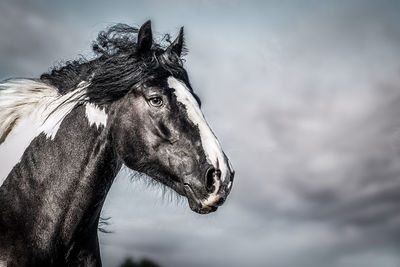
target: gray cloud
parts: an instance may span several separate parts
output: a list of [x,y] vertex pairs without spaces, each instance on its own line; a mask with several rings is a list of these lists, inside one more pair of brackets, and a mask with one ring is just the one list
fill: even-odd
[[51,67],[64,60],[75,58],[82,48],[78,44],[83,44],[87,49],[89,39],[85,36],[79,35],[83,32],[73,30],[73,23],[59,20],[60,18],[51,12],[28,1],[3,1],[0,4],[0,16],[1,32],[3,36],[0,41],[1,52],[0,57],[1,64],[0,69],[0,77],[5,78],[16,76],[24,76],[33,77],[47,71]]

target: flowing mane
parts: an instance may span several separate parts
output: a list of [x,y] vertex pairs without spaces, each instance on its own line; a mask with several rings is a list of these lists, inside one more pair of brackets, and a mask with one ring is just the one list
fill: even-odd
[[[50,73],[43,74],[39,79],[57,88],[60,94],[65,94],[74,89],[82,80],[90,83],[86,90],[85,94],[89,102],[100,105],[112,102],[122,97],[128,92],[145,83],[149,80],[154,77],[155,73],[165,73],[165,75],[173,75],[187,81],[187,75],[183,67],[181,58],[174,52],[167,54],[164,53],[165,49],[161,44],[153,43],[149,51],[145,53],[141,53],[138,48],[137,39],[138,28],[123,24],[118,24],[105,31],[100,32],[96,41],[91,45],[96,58],[89,61],[83,58],[79,60],[68,62],[64,66],[53,69]],[[165,35],[163,39],[169,44],[169,35]]]
[[46,135],[53,138],[64,116],[78,103],[84,102],[85,98],[85,91],[87,84],[82,83],[73,91],[64,95],[60,95],[55,87],[39,80],[31,79],[11,79],[0,83],[0,145],[4,142],[13,129],[22,121],[30,117],[32,126],[40,132],[45,132]]
[[[40,79],[10,79],[0,83],[0,144],[4,142],[17,123],[32,113],[42,113],[37,116],[41,124],[45,124],[48,118],[61,107],[64,114],[58,114],[58,118],[52,122],[51,128],[57,128],[57,122],[61,122],[65,114],[78,104],[91,103],[100,106],[110,103],[122,97],[130,91],[147,82],[156,73],[175,76],[187,82],[187,74],[183,67],[181,58],[175,52],[164,54],[165,46],[157,43],[153,43],[150,50],[143,54],[139,52],[137,42],[138,28],[123,24],[117,24],[105,31],[101,31],[91,46],[95,56],[90,60],[82,58],[78,60],[68,61],[62,66],[56,67],[48,73],[42,74]],[[162,38],[168,46],[171,37],[167,34]]]

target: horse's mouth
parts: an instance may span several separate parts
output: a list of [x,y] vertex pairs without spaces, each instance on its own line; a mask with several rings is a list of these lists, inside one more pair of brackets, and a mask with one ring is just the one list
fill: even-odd
[[218,196],[216,200],[211,203],[208,203],[207,201],[199,199],[196,195],[194,191],[189,184],[185,183],[184,186],[185,193],[189,203],[189,206],[191,209],[193,211],[200,214],[207,214],[216,211],[218,208],[218,206],[222,205],[224,201],[224,197]]

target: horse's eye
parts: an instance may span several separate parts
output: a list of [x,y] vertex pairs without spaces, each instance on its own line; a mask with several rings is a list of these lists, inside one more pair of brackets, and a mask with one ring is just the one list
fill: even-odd
[[157,96],[158,97],[153,97],[149,99],[149,103],[153,106],[156,107],[160,107],[163,105],[163,101],[162,98]]

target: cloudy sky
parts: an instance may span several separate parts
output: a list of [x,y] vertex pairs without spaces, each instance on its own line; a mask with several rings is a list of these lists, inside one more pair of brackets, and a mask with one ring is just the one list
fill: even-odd
[[102,216],[109,217],[111,234],[101,234],[101,247],[104,266],[115,267],[127,256],[151,258],[166,267],[200,266],[351,267],[400,267],[400,29],[399,25],[400,3],[396,1],[243,1],[236,0],[116,1],[28,1],[1,0],[0,7],[0,79],[14,77],[37,77],[62,61],[76,58],[80,55],[91,56],[90,45],[99,30],[118,22],[138,25],[151,18],[154,32],[160,36],[164,33],[176,34],[180,26],[185,26],[188,53],[186,63],[193,86],[202,99],[204,112],[236,169],[236,179],[229,201],[215,213],[203,216],[191,212],[186,202],[139,181],[131,182],[126,172],[120,173],[107,198]]

